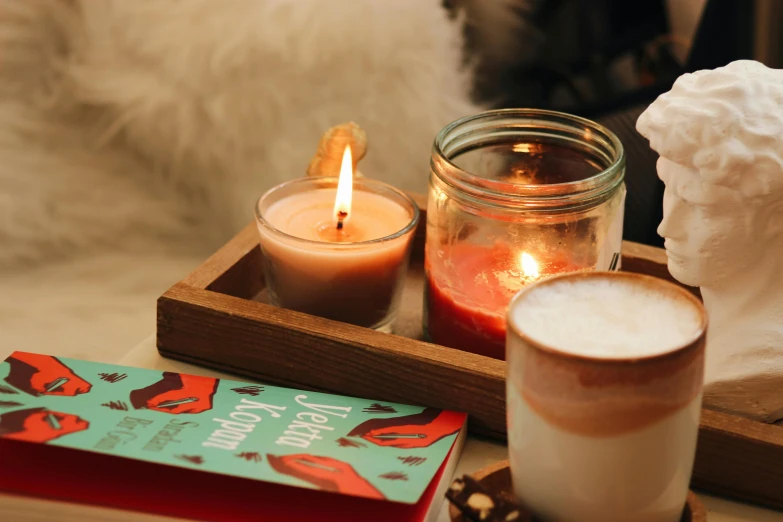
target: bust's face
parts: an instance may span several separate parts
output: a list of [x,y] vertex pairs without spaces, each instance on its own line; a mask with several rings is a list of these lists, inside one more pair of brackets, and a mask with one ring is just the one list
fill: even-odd
[[725,187],[703,182],[696,171],[661,157],[657,164],[658,173],[665,185],[663,209],[664,217],[657,231],[665,240],[669,271],[678,281],[691,286],[712,286],[744,270],[752,269],[752,263],[762,257],[764,240],[759,236],[755,226],[757,208],[742,198],[738,192]]

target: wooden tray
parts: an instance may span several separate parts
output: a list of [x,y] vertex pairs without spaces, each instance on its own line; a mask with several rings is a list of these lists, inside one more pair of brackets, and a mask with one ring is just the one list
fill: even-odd
[[[511,493],[512,489],[509,461],[505,460],[484,468],[470,475],[490,492],[504,492]],[[687,504],[680,522],[707,522],[707,511],[696,495],[690,490],[687,499]],[[469,522],[454,505],[449,504],[449,512],[452,522]]]
[[[470,414],[471,433],[505,440],[505,362],[420,341],[423,279],[423,244],[426,218],[423,214],[418,231],[395,336],[264,304],[262,259],[256,226],[252,223],[184,279],[159,297],[157,308],[157,346],[161,355],[278,385],[457,410]],[[783,428],[715,411],[703,410],[693,484],[707,491],[783,509]],[[664,250],[625,241],[623,248],[622,270],[648,274],[670,280]]]

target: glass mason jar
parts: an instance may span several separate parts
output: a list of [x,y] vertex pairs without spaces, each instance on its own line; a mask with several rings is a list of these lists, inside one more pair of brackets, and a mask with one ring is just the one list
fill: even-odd
[[505,311],[511,299],[525,284],[553,274],[574,271],[619,269],[625,196],[625,157],[621,142],[609,129],[589,120],[558,112],[529,109],[507,109],[486,112],[454,121],[437,134],[432,152],[425,257],[426,277],[424,323],[425,336],[432,342],[500,359],[505,357]]

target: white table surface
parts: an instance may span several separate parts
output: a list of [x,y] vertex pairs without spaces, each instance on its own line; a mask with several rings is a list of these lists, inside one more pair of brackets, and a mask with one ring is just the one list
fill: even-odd
[[[0,493],[0,520],[12,522],[46,521],[77,522],[108,521],[115,522],[170,522],[177,519],[127,512],[119,510],[93,507],[86,508],[61,502],[40,500]],[[213,376],[230,379],[249,380],[242,377],[236,377],[185,363],[163,358],[157,352],[154,337],[150,337],[139,344],[124,356],[118,363],[123,365],[178,372]],[[783,522],[783,513],[710,496],[700,493],[699,496],[709,511],[709,522]],[[469,436],[456,471],[457,476],[472,472],[506,458],[506,446],[498,443]],[[438,522],[449,522],[445,501]]]

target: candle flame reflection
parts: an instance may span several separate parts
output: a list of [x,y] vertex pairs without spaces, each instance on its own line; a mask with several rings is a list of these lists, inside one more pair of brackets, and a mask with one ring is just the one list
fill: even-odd
[[342,160],[334,206],[334,215],[338,229],[342,228],[342,224],[347,221],[350,215],[352,199],[353,171],[352,158],[350,146],[346,146]]
[[524,276],[529,277],[538,277],[540,274],[538,264],[534,258],[526,252],[522,252],[520,259],[520,265],[522,269]]

